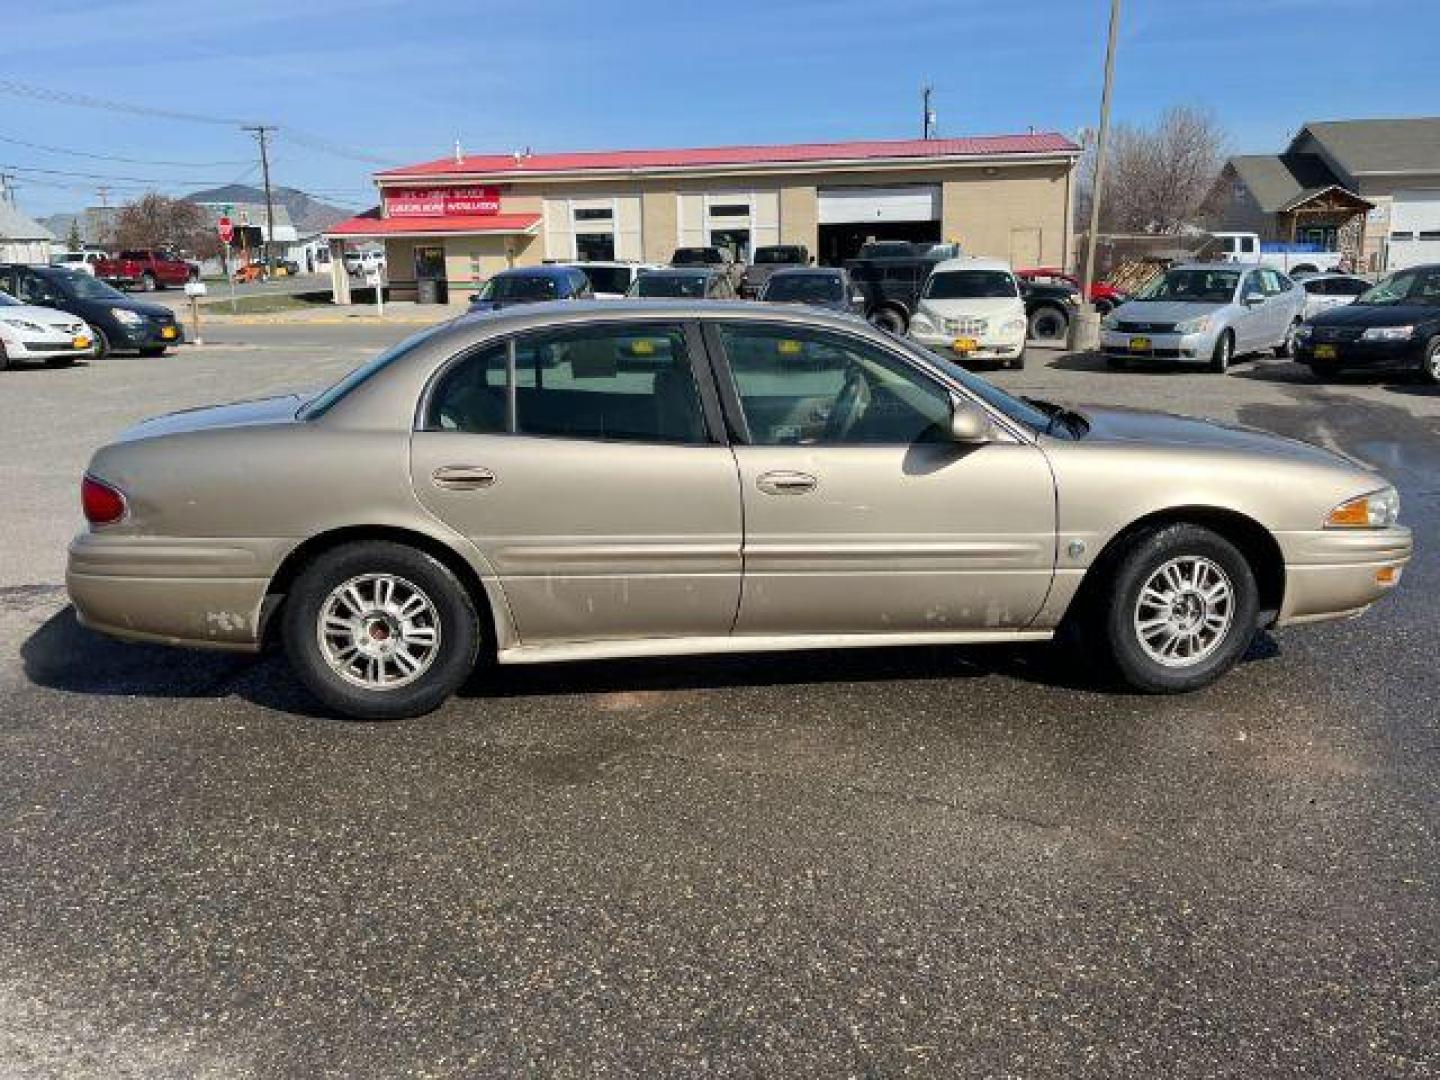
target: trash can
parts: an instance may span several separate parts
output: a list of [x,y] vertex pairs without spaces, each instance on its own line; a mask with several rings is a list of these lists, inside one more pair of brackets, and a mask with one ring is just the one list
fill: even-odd
[[438,304],[446,302],[446,293],[445,282],[440,280],[422,278],[417,281],[417,304]]

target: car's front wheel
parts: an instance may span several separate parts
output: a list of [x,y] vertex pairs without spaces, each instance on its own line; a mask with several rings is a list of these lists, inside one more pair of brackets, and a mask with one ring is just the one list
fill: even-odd
[[870,323],[878,328],[897,336],[903,336],[908,328],[908,320],[902,312],[892,307],[883,307],[873,311],[867,319]]
[[1281,343],[1274,347],[1274,355],[1278,358],[1286,358],[1291,356],[1293,352],[1294,335],[1301,322],[1297,320],[1290,324]]
[[1222,332],[1214,347],[1209,363],[1209,369],[1214,373],[1223,374],[1228,371],[1234,356],[1234,338],[1231,331],[1227,330]]
[[1254,637],[1258,608],[1258,591],[1252,569],[1243,554],[1227,540],[1211,530],[1192,524],[1179,523],[1159,528],[1139,537],[1119,561],[1099,606],[1097,626],[1118,675],[1133,688],[1150,693],[1176,693],[1198,689],[1216,680],[1238,661]]
[[386,541],[368,541],[343,546],[321,554],[303,570],[286,600],[281,631],[289,659],[301,681],[322,704],[349,717],[367,720],[391,720],[422,715],[441,705],[469,677],[478,656],[481,634],[476,609],[465,587],[446,565],[418,549]]
[[1436,337],[1430,341],[1421,365],[1420,376],[1423,381],[1432,385],[1440,384],[1440,337]]
[[1030,339],[1045,342],[1063,341],[1067,337],[1069,320],[1064,311],[1053,305],[1043,305],[1036,308],[1029,318],[1028,333]]

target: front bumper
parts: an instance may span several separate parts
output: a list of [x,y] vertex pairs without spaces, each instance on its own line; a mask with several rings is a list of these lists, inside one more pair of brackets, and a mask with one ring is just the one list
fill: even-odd
[[185,341],[184,329],[177,320],[164,321],[147,319],[139,324],[119,324],[119,340],[113,341],[112,346],[116,348],[131,348],[135,349],[179,345]]
[[263,603],[272,577],[293,541],[262,539],[172,539],[84,532],[70,544],[65,583],[81,624],[119,639],[253,652],[260,647]]
[[52,360],[64,356],[79,358],[93,357],[98,349],[93,335],[87,334],[84,338],[88,343],[82,347],[75,344],[77,339],[68,335],[62,338],[5,340],[4,347],[7,355],[12,359],[41,361]]
[[[1140,361],[1151,360],[1208,360],[1215,349],[1216,336],[1212,331],[1188,334],[1140,334],[1111,330],[1101,330],[1101,350],[1107,356]],[[1149,340],[1149,347],[1136,349],[1132,347],[1137,339]]]
[[1395,587],[1411,557],[1413,548],[1411,531],[1402,525],[1384,529],[1333,529],[1275,534],[1285,562],[1285,591],[1277,626],[1342,618],[1360,614]]
[[1426,341],[1420,337],[1399,341],[1370,341],[1318,342],[1312,337],[1294,342],[1294,360],[1308,366],[1333,370],[1346,369],[1384,371],[1418,370],[1423,366]]
[[1000,360],[1018,358],[1023,352],[1025,343],[1023,334],[1008,339],[997,335],[979,335],[969,338],[975,342],[975,348],[965,351],[955,349],[955,342],[961,335],[923,329],[912,325],[909,335],[913,341],[952,360],[963,362],[967,360]]

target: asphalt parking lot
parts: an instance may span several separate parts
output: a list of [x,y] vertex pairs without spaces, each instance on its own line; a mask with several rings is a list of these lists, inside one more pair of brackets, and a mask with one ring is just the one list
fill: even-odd
[[1418,554],[1399,591],[1362,620],[1264,634],[1237,672],[1196,696],[1159,699],[1102,692],[1045,649],[920,649],[486,670],[436,715],[395,725],[351,725],[317,715],[280,660],[112,644],[76,627],[62,589],[65,542],[78,525],[77,480],[92,447],[147,414],[326,383],[412,328],[207,326],[206,344],[157,361],[122,356],[68,370],[16,370],[0,374],[0,815],[0,1074],[7,1077],[718,1076],[1404,1077],[1440,1073],[1440,677],[1440,551],[1440,392],[1413,383],[1356,380],[1320,387],[1287,361],[1246,362],[1224,377],[1189,371],[1111,373],[1098,359],[1032,349],[1028,370],[996,374],[998,384],[1043,397],[1152,407],[1235,420],[1338,448],[1380,467],[1399,486]]

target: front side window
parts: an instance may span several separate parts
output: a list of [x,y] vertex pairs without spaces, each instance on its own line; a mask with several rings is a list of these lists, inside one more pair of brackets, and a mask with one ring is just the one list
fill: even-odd
[[488,346],[454,363],[435,384],[424,421],[426,429],[481,434],[514,433],[555,437],[680,444],[704,443],[707,435],[702,410],[682,327],[672,324],[625,323],[527,334],[514,339],[514,418],[510,418],[509,342]]
[[931,273],[922,294],[923,298],[940,300],[957,299],[1010,298],[1018,295],[1015,279],[1011,274],[1002,271],[958,270]]
[[1276,295],[1287,290],[1288,284],[1283,283],[1279,275],[1273,269],[1263,269],[1257,272],[1259,278],[1262,291],[1267,296]]
[[951,409],[948,391],[877,347],[851,337],[802,327],[729,323],[718,327],[736,393],[753,445],[899,445],[944,440]]

